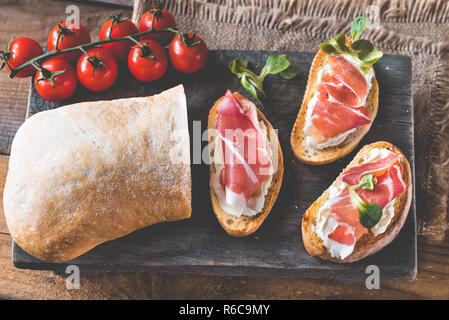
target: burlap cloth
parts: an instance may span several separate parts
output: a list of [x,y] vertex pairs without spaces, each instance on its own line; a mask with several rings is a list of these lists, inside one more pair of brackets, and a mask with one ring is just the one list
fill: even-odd
[[[369,22],[367,31],[363,36],[373,41],[384,53],[409,55],[412,59],[413,75],[413,94],[415,129],[416,186],[418,223],[418,234],[434,239],[443,239],[448,232],[449,159],[449,2],[419,0],[401,1],[389,0],[379,1],[259,0],[211,0],[207,1],[193,0],[166,0],[165,5],[176,17],[179,27],[183,30],[195,30],[203,37],[210,49],[232,49],[298,51],[316,52],[319,44],[340,32],[349,32],[352,20],[361,14],[367,17]],[[154,6],[159,1],[155,1],[149,6]]]

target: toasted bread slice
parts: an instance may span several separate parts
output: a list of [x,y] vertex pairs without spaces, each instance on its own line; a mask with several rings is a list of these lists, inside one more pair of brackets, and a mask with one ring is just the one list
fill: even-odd
[[312,63],[303,101],[291,134],[291,146],[294,153],[299,160],[305,163],[316,165],[320,165],[329,163],[343,157],[352,151],[369,130],[377,114],[378,108],[378,96],[379,90],[377,81],[374,76],[372,79],[372,86],[368,95],[365,106],[368,111],[371,121],[370,123],[359,127],[344,140],[341,144],[325,148],[320,150],[308,147],[305,143],[305,139],[304,128],[306,120],[307,106],[310,100],[312,99],[317,87],[317,78],[319,70],[324,66],[326,54],[321,50],[319,50]]
[[[403,167],[402,177],[407,189],[395,199],[394,206],[394,216],[384,233],[380,234],[376,236],[368,230],[357,242],[355,245],[353,253],[344,259],[332,257],[327,247],[325,247],[323,242],[316,233],[312,230],[312,226],[316,223],[318,212],[320,208],[329,198],[329,188],[310,206],[304,215],[302,221],[302,237],[306,249],[312,256],[316,256],[322,259],[341,263],[352,262],[359,260],[367,256],[374,254],[393,241],[397,236],[404,224],[410,208],[412,197],[412,180],[410,166],[406,158],[397,147],[387,142],[382,141],[370,144],[363,147],[345,169],[346,170],[361,163],[369,154],[372,149],[377,148],[386,148],[402,156],[400,161]],[[339,179],[337,178],[332,185],[335,185]]]
[[[272,126],[259,109],[256,107],[257,110],[258,120],[263,122],[267,128],[267,132],[270,141],[274,141],[273,145],[277,146],[277,150],[271,151],[278,154],[278,163],[276,172],[273,175],[270,187],[266,196],[263,209],[254,216],[247,216],[243,215],[239,217],[229,214],[222,209],[220,205],[216,194],[212,186],[212,176],[215,172],[215,167],[211,162],[210,169],[210,191],[212,204],[214,212],[218,220],[221,225],[229,235],[237,237],[245,237],[255,232],[261,225],[271,210],[278,196],[282,183],[284,169],[283,164],[283,156],[280,144],[277,135],[275,134]],[[223,98],[219,98],[210,111],[208,119],[208,129],[215,129],[218,115],[217,108],[219,101]],[[209,146],[214,142],[214,136],[209,134]],[[211,160],[214,156],[213,149],[209,147],[209,154]]]

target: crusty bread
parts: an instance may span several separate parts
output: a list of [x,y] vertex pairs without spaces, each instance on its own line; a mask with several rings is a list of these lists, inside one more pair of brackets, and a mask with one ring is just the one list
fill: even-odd
[[359,127],[340,144],[335,146],[328,147],[321,150],[310,148],[304,144],[305,140],[304,128],[306,119],[307,105],[312,98],[316,90],[318,72],[324,65],[326,54],[320,49],[313,60],[310,70],[309,76],[303,101],[291,134],[291,146],[294,153],[299,160],[305,163],[316,165],[320,165],[329,163],[343,157],[352,151],[369,130],[377,114],[378,108],[378,94],[379,92],[377,80],[373,76],[372,81],[372,86],[368,95],[365,106],[367,108],[371,121],[370,123]]
[[[412,179],[410,166],[407,160],[400,150],[390,143],[382,141],[364,146],[344,170],[345,171],[354,166],[358,165],[369,153],[373,148],[386,148],[402,156],[400,161],[403,167],[403,172],[402,177],[407,189],[396,198],[394,205],[394,216],[387,228],[385,232],[376,236],[369,231],[364,234],[356,243],[353,253],[344,259],[335,258],[330,255],[328,248],[325,247],[322,241],[312,229],[312,225],[316,224],[317,215],[320,208],[329,198],[329,188],[310,206],[304,215],[302,221],[302,237],[306,249],[312,256],[316,256],[322,259],[337,262],[354,262],[377,252],[394,240],[397,236],[404,224],[410,208],[412,197]],[[334,186],[339,179],[338,178],[333,183]]]
[[[212,176],[215,172],[215,166],[211,164],[210,167],[210,191],[212,204],[214,212],[218,220],[221,225],[229,235],[237,237],[245,237],[255,232],[261,225],[271,210],[278,196],[282,183],[284,169],[283,164],[283,156],[280,144],[277,135],[275,134],[272,126],[259,109],[256,108],[259,121],[261,120],[266,125],[268,134],[271,134],[269,138],[274,140],[277,150],[272,150],[272,152],[277,152],[278,158],[277,170],[272,177],[272,181],[265,199],[264,207],[259,213],[254,216],[245,216],[237,217],[227,213],[220,207],[217,197],[212,186]],[[217,113],[217,108],[219,101],[223,98],[220,98],[214,105],[210,111],[208,119],[208,129],[216,129]],[[214,143],[214,136],[209,134],[209,146]],[[209,153],[210,159],[213,159],[213,153],[212,148],[209,148]]]
[[7,225],[14,240],[28,253],[40,259],[53,262],[60,262],[75,258],[101,243],[114,239],[155,223],[189,218],[191,214],[191,185],[190,154],[186,102],[183,87],[177,86],[158,95],[148,97],[79,103],[39,113],[27,119],[18,131],[13,141],[3,201]]

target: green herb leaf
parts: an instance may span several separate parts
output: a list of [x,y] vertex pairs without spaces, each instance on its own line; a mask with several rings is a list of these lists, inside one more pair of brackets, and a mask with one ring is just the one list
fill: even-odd
[[351,49],[352,49],[359,52],[369,52],[375,49],[374,48],[374,47],[370,41],[363,39],[361,39],[356,41],[351,44]]
[[259,99],[258,96],[256,86],[247,79],[247,74],[245,73],[244,72],[241,78],[241,83],[244,88],[257,100],[259,104],[263,107],[263,105]]
[[375,188],[373,180],[373,175],[371,174],[367,174],[361,178],[359,184],[354,186],[350,186],[350,188],[355,189],[353,190],[357,189],[374,190]]
[[320,49],[326,53],[326,54],[331,55],[335,55],[341,53],[334,47],[334,43],[333,39],[330,40],[320,45]]
[[296,65],[290,64],[288,68],[279,73],[280,76],[285,79],[289,80],[293,78],[298,74],[299,70],[299,69]]
[[351,31],[352,38],[350,48],[346,44],[346,36],[342,33],[320,45],[321,50],[330,55],[347,54],[353,56],[358,63],[361,69],[364,73],[368,72],[372,65],[382,57],[382,52],[371,43],[370,41],[363,39],[358,40],[366,28],[366,19],[363,17],[358,17],[352,22]]
[[359,216],[359,220],[362,225],[363,226],[368,229],[373,227],[378,224],[381,218],[382,214],[382,208],[378,205],[374,203],[364,203],[366,204],[362,207],[362,211],[359,207],[358,210]]
[[346,39],[344,33],[340,33],[335,37],[324,43],[320,45],[320,49],[324,51],[326,54],[333,55],[345,53],[350,51],[348,47],[346,45]]
[[383,55],[383,53],[377,48],[373,46],[373,49],[370,51],[361,51],[359,54],[359,59],[365,63],[365,64],[372,65],[380,59]]
[[286,54],[275,54],[269,56],[264,67],[259,75],[257,75],[252,71],[248,69],[248,61],[244,59],[235,59],[230,62],[228,66],[233,74],[235,74],[241,81],[242,86],[253,96],[262,107],[264,107],[259,98],[259,94],[266,98],[266,94],[263,88],[263,81],[268,74],[280,74],[280,76],[286,79],[290,79],[296,76],[298,72],[298,67],[291,64]]
[[272,55],[271,55],[267,58],[266,63],[260,74],[264,76],[268,74],[277,74],[283,71],[289,67],[290,66],[290,62],[286,54],[276,55],[278,54],[274,54]]
[[368,203],[362,200],[356,192],[354,188],[349,188],[351,198],[352,202],[358,210],[359,218],[360,223],[366,228],[371,228],[377,224],[380,220],[382,216],[382,208],[378,204],[372,203]]
[[236,75],[237,75],[238,78],[241,78],[244,72],[245,72],[249,69],[247,69],[248,61],[243,59],[234,59],[229,63],[229,67],[232,73]]
[[349,49],[346,44],[346,37],[344,33],[339,33],[334,39],[336,43],[337,43],[340,50],[344,52],[349,52]]
[[353,22],[351,26],[351,33],[353,43],[355,41],[362,35],[366,28],[366,19],[362,16],[358,16]]

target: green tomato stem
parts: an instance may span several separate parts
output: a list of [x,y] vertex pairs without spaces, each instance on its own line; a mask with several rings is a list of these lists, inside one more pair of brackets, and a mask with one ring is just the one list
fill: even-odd
[[23,64],[15,69],[13,69],[8,66],[11,71],[9,77],[14,78],[17,74],[17,73],[36,62],[49,58],[53,57],[60,54],[71,52],[78,50],[84,51],[83,50],[97,46],[105,43],[109,43],[121,41],[130,39],[130,37],[135,38],[149,34],[156,33],[165,32],[169,32],[178,33],[178,30],[176,28],[154,29],[152,28],[146,31],[123,37],[119,38],[115,38],[100,40],[74,47],[61,50],[54,50],[39,56],[28,61]]

